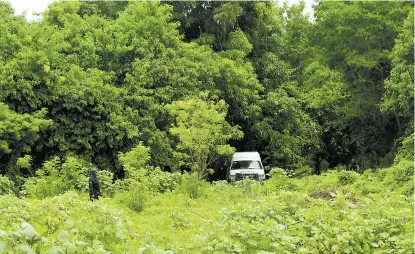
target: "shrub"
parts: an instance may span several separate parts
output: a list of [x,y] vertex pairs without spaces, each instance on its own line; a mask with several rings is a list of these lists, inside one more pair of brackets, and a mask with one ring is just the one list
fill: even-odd
[[10,194],[14,193],[14,185],[12,181],[7,177],[5,176],[1,176],[0,174],[0,195],[9,194]]
[[97,172],[97,176],[99,180],[101,193],[105,197],[113,197],[115,193],[116,189],[113,183],[113,173],[110,172],[106,170],[101,170]]
[[269,174],[271,178],[274,177],[281,177],[285,178],[287,177],[287,173],[284,169],[276,167],[275,167],[270,170]]
[[403,194],[408,195],[412,195],[413,193],[414,170],[413,165],[413,161],[405,160],[407,159],[403,159],[388,169],[384,169],[386,175],[383,181],[383,185],[392,190],[398,191]]
[[286,172],[284,169],[278,168],[272,168],[269,174],[271,178],[264,183],[264,188],[269,188],[269,189],[274,191],[278,189],[282,189],[293,190],[297,189],[297,187],[296,182],[288,177]]
[[169,217],[171,221],[171,227],[175,229],[184,229],[189,227],[190,223],[185,214],[181,211],[176,211],[169,214]]
[[404,195],[408,196],[413,197],[414,193],[414,185],[413,181],[409,181],[404,184],[403,185],[400,189],[401,193]]
[[31,197],[39,198],[43,198],[58,195],[70,190],[87,191],[88,186],[87,181],[88,168],[90,168],[90,164],[75,157],[69,156],[63,164],[57,156],[45,162],[42,168],[37,170],[36,173],[37,177],[32,177],[27,179],[23,187],[22,194],[26,194]]
[[203,180],[199,179],[198,172],[194,172],[190,174],[185,172],[182,176],[181,184],[176,188],[179,193],[183,193],[187,195],[192,199],[196,199],[203,196],[205,191],[206,186],[207,188],[207,183]]
[[167,192],[172,191],[175,189],[176,185],[180,184],[181,180],[181,174],[177,172],[172,173],[168,172],[160,171],[162,170],[158,167],[154,168],[149,168],[148,171],[147,176],[151,185],[151,189],[160,193],[164,193]]
[[32,159],[30,155],[25,155],[25,156],[18,158],[16,163],[19,168],[24,169],[29,169],[31,167],[31,163]]
[[338,184],[342,186],[353,184],[359,178],[359,174],[355,172],[351,171],[343,171],[345,170],[338,172]]
[[299,179],[296,179],[296,184],[300,190],[301,189],[304,192],[310,194],[317,190],[322,189],[328,189],[332,188],[333,189],[337,188],[338,183],[338,179],[337,176],[338,172],[331,170],[325,172],[321,175],[317,175],[309,176]]
[[140,212],[144,210],[145,204],[151,194],[149,191],[148,187],[142,183],[132,179],[128,179],[124,182],[128,182],[127,186],[128,189],[120,193],[115,196],[118,201],[119,199],[119,202],[124,203],[127,207],[136,212]]
[[244,196],[255,199],[256,198],[260,196],[261,192],[261,186],[259,182],[248,179],[246,179],[239,181],[235,182],[235,187],[241,189],[242,192]]
[[402,160],[413,161],[414,161],[414,133],[412,133],[412,134],[404,138],[399,139],[397,143],[398,149],[397,155],[396,155],[395,159],[395,163],[397,163]]
[[414,165],[413,161],[403,160],[402,160],[390,169],[390,173],[388,177],[385,181],[392,183],[398,186],[400,186],[405,183],[408,182],[412,181],[414,174]]
[[333,171],[346,171],[349,169],[344,165],[339,165],[335,167],[334,166]]
[[140,143],[134,147],[131,151],[125,153],[121,153],[121,151],[118,155],[118,158],[121,164],[125,170],[127,174],[127,177],[133,177],[134,171],[144,168],[148,161],[151,159],[150,154],[150,148],[149,148],[145,146],[141,143]]
[[295,192],[281,191],[276,195],[258,200],[252,200],[228,207],[219,211],[219,217],[212,224],[211,228],[203,232],[193,246],[193,251],[200,251],[204,253],[260,253],[287,253],[400,253],[411,253],[413,249],[413,212],[409,202],[397,196],[372,196],[364,201],[359,200],[358,205],[354,204],[353,193],[334,192],[326,198],[331,200],[311,199],[301,193]]
[[37,200],[28,201],[8,196],[0,196],[0,253],[119,253],[129,253],[133,247],[131,242],[134,237],[128,224],[129,218],[120,210],[112,208],[102,202],[91,202],[74,192],[68,192],[59,196]]
[[302,165],[298,167],[295,171],[292,176],[297,177],[302,177],[309,176],[313,174],[313,168],[309,166],[305,165]]

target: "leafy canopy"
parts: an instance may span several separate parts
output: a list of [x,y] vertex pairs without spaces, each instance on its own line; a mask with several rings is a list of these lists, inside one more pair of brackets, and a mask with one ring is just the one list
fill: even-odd
[[173,135],[178,137],[177,151],[175,155],[184,165],[188,166],[194,171],[198,172],[200,178],[205,178],[210,171],[208,168],[209,164],[213,163],[221,156],[232,154],[236,150],[226,142],[232,139],[240,139],[244,134],[239,130],[238,126],[231,126],[225,119],[228,107],[223,100],[214,101],[208,98],[208,93],[201,93],[199,98],[189,98],[188,100],[176,101],[171,104],[164,106],[174,118],[173,123],[169,131]]

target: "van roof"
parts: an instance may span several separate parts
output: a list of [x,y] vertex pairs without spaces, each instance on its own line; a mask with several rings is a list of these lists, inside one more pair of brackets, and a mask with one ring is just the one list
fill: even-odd
[[234,152],[232,159],[233,161],[242,160],[257,160],[261,161],[260,156],[258,152],[236,152],[235,154]]

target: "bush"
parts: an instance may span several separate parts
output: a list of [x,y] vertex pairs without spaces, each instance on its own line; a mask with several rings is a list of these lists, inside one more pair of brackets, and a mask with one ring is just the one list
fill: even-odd
[[144,146],[141,142],[133,148],[129,152],[123,153],[120,152],[118,155],[118,158],[125,171],[126,171],[127,177],[133,177],[134,171],[144,168],[148,161],[151,159],[150,154],[150,148]]
[[55,157],[45,162],[42,168],[37,170],[36,173],[37,177],[32,177],[27,179],[23,187],[21,193],[35,198],[43,198],[58,195],[70,190],[84,191],[84,192],[88,190],[88,168],[90,168],[90,164],[75,157],[68,157],[63,164],[58,157]]
[[345,170],[338,172],[338,184],[342,186],[349,185],[355,183],[358,178],[359,178],[359,174],[355,172],[351,171],[343,171]]
[[32,159],[30,155],[25,155],[25,156],[18,158],[16,164],[18,168],[23,169],[30,169],[31,165],[31,163]]
[[1,176],[0,174],[0,195],[9,194],[10,194],[14,193],[14,185],[12,181],[7,177],[5,176]]
[[412,134],[404,138],[399,139],[397,143],[398,143],[398,150],[397,154],[395,158],[395,163],[397,163],[401,161],[401,160],[414,161],[414,133],[412,133]]
[[313,175],[313,168],[309,166],[305,165],[300,165],[295,171],[292,176],[297,177],[303,177]]
[[371,193],[379,193],[385,190],[385,188],[382,183],[375,178],[370,178],[371,180],[362,177],[362,178],[358,180],[354,183],[353,188],[359,192],[364,195],[367,195]]
[[406,195],[412,195],[413,193],[414,170],[413,165],[413,161],[405,160],[407,159],[403,159],[391,167],[383,170],[387,173],[383,181],[383,185],[388,187],[386,189],[394,190]]
[[304,193],[281,191],[275,195],[257,200],[252,200],[228,207],[219,211],[219,218],[212,222],[212,228],[203,232],[193,246],[193,251],[200,251],[204,253],[260,253],[286,253],[398,253],[411,253],[413,249],[413,214],[410,203],[397,196],[372,196],[364,201],[359,201],[358,205],[354,205],[352,193],[334,192],[325,197],[317,200],[308,198]]
[[296,179],[296,184],[300,190],[301,189],[304,192],[310,194],[317,190],[324,189],[333,189],[337,188],[338,184],[338,172],[331,170],[325,172],[321,175],[317,175],[309,176],[299,179]]
[[42,169],[38,169],[36,173],[37,177],[32,177],[27,179],[23,186],[23,190],[20,192],[34,198],[43,198],[57,195],[65,191],[63,183],[63,179],[59,176],[60,172],[60,159],[57,157],[55,157],[50,160],[46,161],[43,166]]
[[181,183],[181,174],[177,172],[172,173],[168,172],[160,171],[162,170],[158,167],[154,168],[156,169],[149,169],[148,172],[148,177],[151,184],[151,189],[152,189],[160,193],[164,193],[166,192],[173,191],[177,185]]
[[242,194],[246,197],[250,198],[255,199],[260,196],[261,192],[261,186],[259,182],[248,179],[243,179],[243,180],[235,182],[234,186],[242,191]]
[[177,190],[179,193],[183,193],[189,196],[190,198],[195,199],[199,198],[203,196],[208,184],[203,180],[199,179],[199,176],[197,172],[194,172],[190,174],[185,172],[182,176],[181,185],[177,186]]
[[275,167],[271,169],[269,173],[270,177],[273,178],[280,177],[287,178],[288,176],[287,177],[287,172],[283,169],[281,168]]
[[284,169],[280,168],[272,168],[269,173],[269,182],[271,182],[275,185],[278,186],[282,186],[287,182],[289,181],[289,178],[286,171]]
[[151,194],[149,191],[148,187],[142,183],[132,179],[128,179],[124,181],[129,183],[126,185],[128,189],[116,195],[115,198],[120,201],[118,202],[124,203],[127,207],[136,212],[140,212],[144,210],[145,204]]
[[97,178],[99,179],[100,187],[101,192],[104,197],[113,197],[115,193],[116,189],[113,183],[113,173],[110,172],[106,170],[101,170],[97,172]]
[[400,192],[404,195],[411,197],[413,197],[414,193],[414,185],[413,181],[409,181],[404,184],[403,185],[400,189]]
[[392,167],[391,167],[389,176],[385,180],[386,182],[400,186],[405,183],[413,180],[414,172],[414,165],[413,161],[403,160],[398,163]]
[[171,221],[171,227],[175,229],[185,229],[189,227],[190,223],[185,214],[181,211],[176,211],[169,214],[169,217]]
[[128,225],[129,218],[124,215],[123,211],[109,207],[101,202],[91,202],[72,191],[59,196],[38,200],[28,201],[8,196],[0,196],[0,253],[124,253],[131,251],[133,238],[130,227]]
[[[119,180],[113,185],[121,190],[115,196],[115,200],[125,203],[126,212],[110,206],[120,207],[109,198],[93,202],[87,201],[87,196],[71,192],[58,196],[41,200],[33,199],[18,199],[12,196],[0,196],[0,253],[2,248],[8,253],[30,252],[39,253],[137,253],[169,253],[164,249],[170,249],[175,253],[330,253],[410,253],[413,249],[413,198],[399,194],[411,192],[410,181],[390,192],[385,180],[401,179],[402,174],[394,171],[399,170],[405,172],[405,167],[366,172],[353,181],[354,172],[340,172],[330,171],[320,176],[310,176],[299,179],[284,177],[284,173],[277,169],[272,172],[271,179],[263,184],[245,179],[232,185],[222,181],[211,184],[199,180],[196,174],[185,174],[182,181],[171,191],[159,194],[152,176],[151,170],[140,170],[141,177]],[[360,187],[369,189],[379,187],[379,193],[368,193],[366,197],[362,197],[352,189],[360,190]],[[344,175],[345,183],[354,183],[340,188],[339,181]],[[299,191],[286,190],[297,185]]]

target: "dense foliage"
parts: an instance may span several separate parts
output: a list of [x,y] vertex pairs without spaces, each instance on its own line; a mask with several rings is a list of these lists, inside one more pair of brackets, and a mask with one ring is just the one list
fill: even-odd
[[[281,7],[271,2],[102,2],[61,2],[51,4],[40,22],[28,23],[23,17],[15,16],[9,3],[1,2],[1,41],[0,98],[2,115],[16,114],[26,119],[5,124],[1,132],[1,170],[14,178],[34,172],[47,160],[57,156],[62,160],[71,155],[114,173],[123,168],[117,159],[119,153],[125,153],[141,142],[150,149],[151,165],[170,170],[197,167],[203,175],[210,167],[218,173],[222,160],[216,160],[217,155],[230,155],[231,149],[259,151],[268,164],[293,170],[306,167],[317,173],[326,169],[321,163],[333,167],[357,162],[362,169],[391,165],[399,140],[413,134],[413,4],[406,2],[383,3],[361,2],[320,2],[314,9],[314,20],[302,12],[304,4]],[[204,126],[209,144],[201,154],[183,139],[185,132],[176,111],[181,107],[203,108],[205,101],[213,100],[225,105],[211,109],[226,117],[221,131]],[[18,158],[30,155],[30,165],[24,169],[15,166]],[[207,113],[205,121],[217,125],[216,112]],[[227,125],[237,126],[242,133],[229,132]],[[21,129],[25,122],[30,123],[31,129]],[[197,120],[195,113],[188,110],[189,117]],[[215,144],[223,146],[220,152]],[[199,158],[202,154],[211,158]],[[220,133],[225,138],[218,140]]]
[[311,176],[303,178],[289,178],[283,170],[276,168],[271,171],[271,178],[263,184],[246,180],[230,185],[222,180],[212,184],[199,180],[197,175],[165,173],[159,169],[140,170],[134,175],[136,181],[123,180],[110,185],[118,190],[115,197],[90,202],[85,194],[78,194],[72,191],[58,196],[41,199],[20,199],[10,195],[0,196],[0,253],[124,253],[129,252],[148,253],[252,253],[260,250],[264,253],[315,253],[319,251],[334,253],[410,253],[413,248],[414,231],[413,200],[410,196],[413,191],[412,162],[378,171],[366,171],[363,175],[343,170],[327,172],[320,176]]

